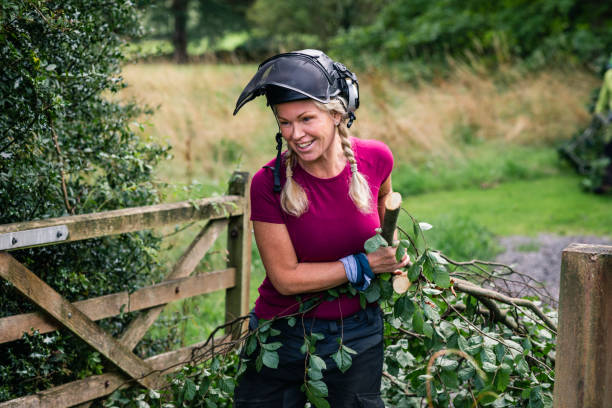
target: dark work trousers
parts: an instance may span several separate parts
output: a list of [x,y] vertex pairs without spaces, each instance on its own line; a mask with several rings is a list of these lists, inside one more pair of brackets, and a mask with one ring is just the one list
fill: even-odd
[[[280,335],[269,338],[268,342],[280,341],[284,345],[278,350],[280,363],[276,370],[264,366],[258,373],[254,363],[259,349],[250,356],[246,371],[240,379],[234,394],[234,408],[303,408],[306,402],[305,394],[299,389],[304,382],[305,356],[299,351],[304,342],[304,331],[323,334],[326,339],[318,341],[316,354],[324,360],[327,367],[323,372],[323,380],[329,389],[327,400],[332,408],[341,407],[384,407],[380,392],[383,358],[382,334],[383,328],[382,312],[378,306],[369,306],[364,310],[342,320],[332,321],[308,318],[304,318],[303,322],[298,318],[294,327],[290,327],[285,318],[273,323],[273,327],[281,331]],[[342,335],[344,344],[359,353],[352,356],[352,364],[348,371],[341,373],[330,356],[340,348],[337,339]],[[257,318],[252,314],[250,329],[257,327]]]

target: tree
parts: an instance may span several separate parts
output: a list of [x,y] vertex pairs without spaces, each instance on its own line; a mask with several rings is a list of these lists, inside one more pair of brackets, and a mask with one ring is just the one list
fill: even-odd
[[174,17],[174,32],[172,37],[174,49],[174,62],[183,63],[187,62],[187,22],[188,0],[173,0],[171,9]]
[[152,0],[152,5],[145,10],[145,25],[150,32],[147,36],[151,38],[172,40],[173,48],[173,59],[180,64],[188,61],[187,43],[205,39],[211,45],[225,34],[232,31],[242,31],[246,29],[245,13],[247,8],[254,0]]
[[[133,103],[121,104],[113,101],[111,95],[126,86],[120,75],[123,47],[127,39],[138,37],[143,32],[138,10],[132,3],[116,0],[67,0],[62,2],[6,0],[0,4],[0,205],[0,224],[158,203],[159,194],[151,179],[153,167],[165,152],[164,148],[141,140],[131,123],[145,111]],[[150,233],[144,232],[11,252],[13,256],[71,301],[136,288],[148,283],[160,273],[156,252],[160,239]],[[93,350],[68,332],[60,331],[43,336],[39,334],[27,335],[22,340],[0,345],[0,401],[5,400],[98,372],[103,369],[105,364]],[[9,283],[2,281],[0,285],[0,317],[31,311],[33,306],[21,298]],[[120,332],[130,317],[126,316],[118,319],[102,321],[102,325],[114,333]]]
[[[377,0],[318,0],[306,2],[298,0],[288,0],[281,2],[270,0],[256,0],[246,13],[256,32],[256,36],[266,37],[272,39],[283,37],[301,35],[308,35],[312,37],[319,48],[327,48],[330,40],[339,33],[355,27],[370,24],[383,5],[385,1]],[[303,45],[297,44],[290,47],[298,47]]]
[[503,2],[443,0],[432,1],[416,0],[392,0],[387,3],[370,25],[353,29],[335,39],[335,45],[340,53],[350,56],[350,50],[360,49],[364,56],[373,55],[382,57],[388,61],[408,61],[430,56],[440,59],[449,55],[462,57],[467,51],[476,52],[482,56],[508,54],[542,63],[550,63],[554,56],[563,56],[560,60],[566,63],[573,55],[583,62],[592,62],[612,47],[612,28],[609,24],[612,8],[608,3],[586,2],[572,0],[561,2],[550,0],[527,1],[523,0],[512,0]]

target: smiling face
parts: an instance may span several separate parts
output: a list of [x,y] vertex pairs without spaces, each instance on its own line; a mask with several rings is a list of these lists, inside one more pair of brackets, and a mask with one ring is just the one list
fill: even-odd
[[310,167],[317,164],[336,165],[338,160],[342,161],[342,152],[336,130],[336,123],[339,119],[339,114],[332,114],[317,107],[313,100],[299,100],[276,105],[275,110],[282,136],[286,141],[291,149],[295,152],[300,163],[304,167]]

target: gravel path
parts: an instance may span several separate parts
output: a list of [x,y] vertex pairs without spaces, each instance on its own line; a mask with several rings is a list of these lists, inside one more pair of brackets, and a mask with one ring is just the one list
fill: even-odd
[[500,244],[507,250],[496,258],[496,261],[512,266],[516,271],[528,274],[535,279],[544,283],[553,297],[558,300],[561,262],[561,252],[571,243],[597,244],[612,245],[612,238],[592,236],[561,236],[550,234],[541,234],[536,237],[516,236],[504,237],[500,239]]

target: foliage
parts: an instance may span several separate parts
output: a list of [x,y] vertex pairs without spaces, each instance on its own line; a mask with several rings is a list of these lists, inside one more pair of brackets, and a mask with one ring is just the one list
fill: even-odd
[[497,241],[497,237],[490,231],[479,223],[475,221],[473,217],[466,215],[453,215],[443,214],[430,221],[437,226],[428,233],[428,237],[432,247],[455,259],[470,259],[493,260],[502,250]]
[[[176,18],[178,13],[186,12],[186,34],[190,44],[206,44],[205,50],[216,49],[215,45],[227,34],[244,31],[246,23],[246,10],[254,0],[184,0],[180,3],[185,3],[185,11],[177,10],[175,1],[167,0],[150,0],[143,9],[143,24],[146,28],[146,38],[150,39],[171,41],[177,35]],[[143,50],[141,56],[160,54],[171,54],[169,49],[163,50]],[[196,47],[195,51],[201,51],[202,47]]]
[[[371,23],[373,18],[382,6],[382,2],[377,0],[318,0],[306,2],[298,0],[288,0],[281,2],[270,0],[256,0],[248,10],[247,16],[254,29],[254,38],[262,40],[271,46],[268,52],[272,53],[288,46],[292,49],[301,48],[314,48],[308,44],[318,44],[318,48],[327,48],[329,41],[337,34],[355,27],[361,26]],[[291,45],[286,43],[287,37],[294,38],[295,44]],[[276,40],[279,49],[271,48]]]
[[223,355],[218,355],[206,362],[197,365],[185,366],[172,380],[169,388],[159,391],[144,391],[134,388],[127,390],[115,391],[104,403],[104,407],[109,408],[126,407],[133,408],[149,408],[150,406],[168,408],[190,407],[205,408],[214,408],[231,407],[232,397],[236,381],[236,369],[239,365],[239,358],[235,352]]
[[[121,1],[92,1],[76,0],[59,2],[6,0],[0,7],[0,120],[0,224],[95,212],[158,203],[158,189],[151,181],[153,167],[166,150],[151,142],[142,142],[134,118],[145,112],[133,103],[118,104],[107,97],[126,86],[119,73],[125,39],[139,36],[142,32],[138,14],[133,4]],[[14,251],[12,255],[69,300],[73,301],[125,290],[131,291],[150,282],[161,273],[157,253],[159,239],[149,231],[53,246]],[[61,331],[42,335],[24,335],[23,340],[1,345],[0,400],[6,400],[99,372],[107,363],[74,335]],[[9,283],[0,282],[0,317],[33,311],[32,303],[24,300]],[[101,322],[104,327],[114,333],[120,332],[129,319],[129,315]]]
[[[401,230],[404,238],[398,246],[399,256],[407,250],[414,262],[406,271],[412,285],[406,294],[397,294],[392,290],[390,276],[381,274],[367,290],[358,295],[370,301],[378,301],[384,310],[385,328],[385,348],[382,392],[387,406],[410,407],[437,406],[471,407],[476,406],[517,407],[552,407],[552,396],[556,313],[540,302],[531,303],[532,307],[493,307],[486,298],[459,285],[460,280],[468,276],[483,287],[490,287],[487,282],[503,280],[506,272],[489,268],[486,263],[474,262],[463,266],[428,246],[424,231],[432,226],[411,218],[410,231]],[[170,407],[230,406],[231,401],[223,399],[236,383],[228,373],[239,375],[242,369],[235,351],[217,356],[228,366],[213,371],[205,364],[186,369],[172,383],[172,387],[162,391]],[[326,361],[316,354],[315,343],[323,338],[318,333],[305,333],[302,350],[305,360],[305,374],[302,389],[312,406],[319,408],[330,407],[325,398],[328,392],[325,382]],[[256,358],[256,367],[277,368],[279,360],[277,351],[283,344],[274,338],[279,332],[272,327],[273,320],[261,320],[258,328],[242,337],[244,358]],[[338,351],[331,356],[341,370],[350,370],[354,351],[343,345],[340,336]],[[378,234],[366,242],[366,250],[371,251],[388,244]],[[133,402],[116,392],[112,406],[133,406]],[[148,405],[158,400],[159,396],[152,398],[143,390],[135,399]],[[328,291],[329,296],[337,296],[339,292],[357,292],[348,285]],[[297,324],[297,315],[282,317],[291,326]],[[313,306],[303,304],[301,312]],[[533,314],[539,305],[541,316]],[[181,396],[194,396],[193,400]],[[191,373],[188,380],[184,373]]]
[[[431,154],[425,160],[412,164],[401,162],[397,164],[397,169],[394,173],[393,187],[404,196],[409,196],[438,191],[449,191],[473,187],[491,188],[501,183],[512,181],[544,178],[561,173],[562,167],[554,150],[549,147],[529,147],[513,145],[506,143],[479,143],[475,145],[464,145],[460,143],[453,147],[453,157],[437,157]],[[505,153],[500,156],[500,150]]]
[[[434,406],[446,406],[452,401],[454,407],[469,407],[494,403],[495,407],[540,406],[552,406],[552,395],[554,356],[554,330],[542,323],[529,311],[515,308],[513,319],[519,324],[515,329],[508,326],[479,298],[469,293],[459,294],[453,290],[453,279],[464,276],[468,272],[439,252],[428,247],[419,224],[415,220],[413,231],[407,236],[412,244],[408,249],[415,261],[406,273],[413,283],[407,295],[394,295],[392,290],[383,288],[390,283],[382,279],[376,282],[381,288],[370,290],[380,293],[379,301],[384,305],[386,322],[385,377],[390,380],[383,387],[384,395],[390,406],[421,407],[425,399]],[[479,283],[484,276],[474,277]]]
[[[566,0],[561,2],[553,0],[488,2],[484,0],[461,1],[457,0],[420,1],[408,0],[393,0],[387,2],[372,24],[350,30],[336,39],[334,49],[348,58],[376,56],[385,61],[410,61],[430,57],[441,59],[447,55],[462,56],[469,52],[503,61],[510,55],[531,59],[533,63],[546,64],[556,55],[572,55],[584,62],[592,62],[610,50],[612,43],[612,28],[609,17],[612,12],[612,6],[595,1]],[[357,49],[361,50],[358,56],[352,52]]]
[[610,159],[606,150],[606,146],[612,143],[612,126],[608,118],[601,115],[594,115],[592,120],[587,128],[576,133],[572,138],[561,145],[558,150],[561,157],[569,162],[583,178],[581,185],[586,191],[597,192],[599,191],[606,178],[612,178],[612,170],[610,170]]

